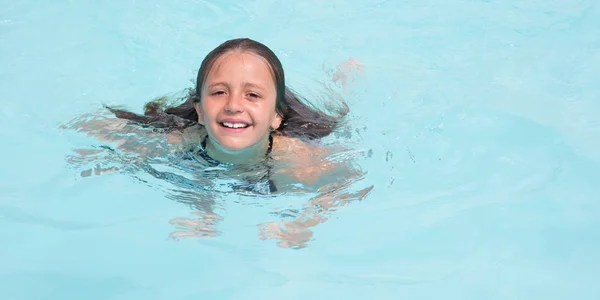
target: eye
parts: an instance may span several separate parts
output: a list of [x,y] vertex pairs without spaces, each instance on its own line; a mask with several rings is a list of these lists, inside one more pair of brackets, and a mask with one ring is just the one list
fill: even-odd
[[250,92],[252,93],[248,93],[247,96],[253,99],[257,99],[260,98],[260,95],[256,93]]
[[224,91],[220,90],[219,91],[215,91],[210,94],[211,96],[215,96],[224,95],[225,93]]

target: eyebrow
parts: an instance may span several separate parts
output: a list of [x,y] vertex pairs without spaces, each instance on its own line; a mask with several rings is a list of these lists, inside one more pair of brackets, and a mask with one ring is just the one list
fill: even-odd
[[[245,82],[243,83],[244,87],[254,88],[255,89],[264,90],[264,88],[260,86],[253,83]],[[226,82],[221,81],[223,82],[218,82],[208,85],[209,88],[212,88],[218,86],[227,86],[228,88],[229,84]]]
[[264,90],[264,88],[258,85],[251,83],[246,82],[244,85],[245,87],[256,88],[254,89]]
[[207,86],[210,88],[221,85],[226,86],[228,86],[226,82],[215,82],[217,83],[213,83]]

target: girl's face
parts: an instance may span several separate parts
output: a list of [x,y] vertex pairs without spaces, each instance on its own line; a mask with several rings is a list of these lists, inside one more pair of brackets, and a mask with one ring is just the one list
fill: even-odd
[[252,53],[235,51],[226,53],[217,59],[208,74],[201,91],[201,101],[195,105],[200,123],[204,125],[212,141],[218,143],[223,149],[231,151],[240,150],[257,145],[268,137],[271,128],[278,128],[281,123],[281,118],[276,112],[276,85],[270,68],[264,59]]

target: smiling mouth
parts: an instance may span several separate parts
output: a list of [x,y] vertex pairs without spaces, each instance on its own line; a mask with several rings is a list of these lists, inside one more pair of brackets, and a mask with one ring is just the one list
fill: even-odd
[[238,123],[224,122],[220,122],[221,126],[228,128],[237,129],[245,128],[249,126],[249,124],[245,123]]

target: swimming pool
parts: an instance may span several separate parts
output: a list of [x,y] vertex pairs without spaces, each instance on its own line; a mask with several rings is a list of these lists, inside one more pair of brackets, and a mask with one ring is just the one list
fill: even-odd
[[[148,1],[24,1],[0,4],[0,136],[2,140],[0,180],[0,295],[2,299],[383,299],[597,299],[600,262],[599,196],[600,154],[600,7],[593,1],[366,1],[350,3],[339,1],[259,1],[242,4],[231,1]],[[177,220],[195,219],[193,208],[173,199],[167,184],[140,171],[82,178],[78,170],[65,161],[75,148],[97,143],[89,137],[59,129],[60,124],[107,104],[124,105],[138,112],[149,99],[188,88],[205,53],[226,39],[245,35],[261,41],[275,50],[284,64],[289,85],[308,96],[318,96],[329,69],[350,56],[362,60],[366,73],[348,90],[352,124],[351,144],[357,151],[357,162],[367,174],[356,186],[375,185],[366,199],[340,208],[314,230],[314,239],[303,249],[278,248],[274,240],[259,240],[257,224],[278,219],[273,210],[307,200],[296,195],[267,198],[229,195],[216,206],[214,235],[174,240]]]

